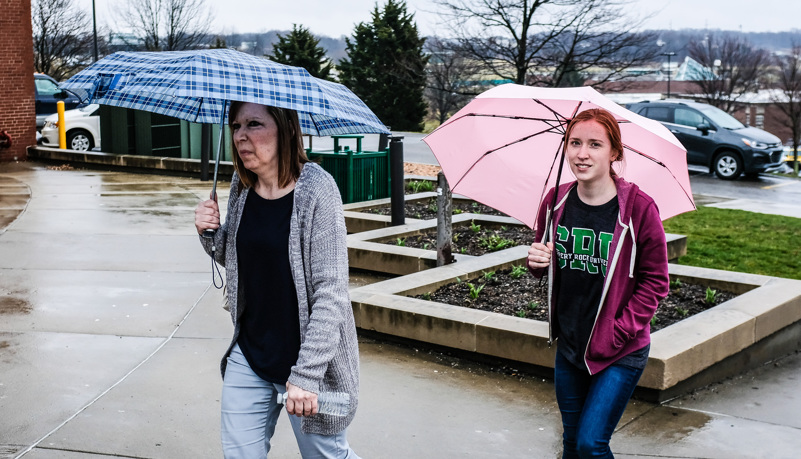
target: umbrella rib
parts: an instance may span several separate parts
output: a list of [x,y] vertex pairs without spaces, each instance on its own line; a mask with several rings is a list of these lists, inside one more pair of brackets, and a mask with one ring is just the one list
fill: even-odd
[[554,132],[553,129],[558,126],[551,126],[550,128],[531,134],[508,143],[499,147],[487,151],[478,159],[471,166],[451,188],[455,189],[466,176],[471,172],[473,168],[477,166],[479,162],[492,153],[496,152],[511,145],[520,143],[525,141],[533,137],[546,133],[550,132]]
[[[551,112],[557,120],[562,120],[559,122],[559,126],[564,126],[565,123],[570,121],[570,118],[568,118],[555,111],[555,110],[538,99],[532,99],[537,103],[542,106],[547,110]],[[573,114],[574,117],[578,110],[581,105],[580,101]]]
[[[484,117],[491,118],[516,119],[523,120],[538,121],[547,123],[551,123],[555,120],[549,118],[527,117],[523,116],[509,115],[497,115],[493,114],[471,113],[467,113],[457,118],[453,118],[448,122],[451,123],[457,121],[463,118],[470,117]],[[562,125],[561,121],[558,125]]]
[[[559,147],[555,155],[547,177],[544,183],[541,193],[541,197],[543,196],[554,167],[558,157],[559,159],[559,167],[554,187],[554,194],[551,207],[552,211],[556,204],[564,159],[564,149],[566,130],[565,130]],[[569,122],[578,112],[584,101],[579,101],[575,107],[570,120],[560,114],[550,107],[542,102],[538,99],[533,99],[539,104],[551,112],[556,118],[564,120],[560,124],[560,126],[564,126],[564,122]],[[549,236],[547,233],[552,222],[548,221],[546,224],[546,241]],[[553,218],[551,212],[549,220]]]
[[320,134],[320,129],[316,121],[314,114],[309,113],[309,117],[311,120],[313,127],[319,137]]
[[623,144],[623,147],[628,150],[637,154],[653,162],[666,168],[668,167],[661,161],[651,156],[629,146],[630,145]]
[[[641,156],[661,166],[669,172],[676,182],[676,183],[680,183],[678,179],[669,167],[661,161],[653,157],[624,144],[624,148]],[[692,198],[686,191],[683,186],[678,186],[693,205],[694,209],[696,207]]]
[[[472,113],[465,114],[458,119],[470,116],[476,116],[492,118],[519,119],[536,121],[540,121],[547,124],[549,128],[511,142],[507,144],[486,152],[467,170],[452,188],[455,189],[461,182],[480,161],[490,154],[513,144],[519,143],[538,135],[549,132],[556,132],[564,134],[565,130],[558,130],[558,128],[563,128],[565,124],[569,120],[538,99],[531,99],[553,114],[556,119],[513,116]],[[578,110],[582,103],[578,103],[574,115]],[[553,171],[553,162],[549,174]],[[561,140],[560,147],[564,140]]]

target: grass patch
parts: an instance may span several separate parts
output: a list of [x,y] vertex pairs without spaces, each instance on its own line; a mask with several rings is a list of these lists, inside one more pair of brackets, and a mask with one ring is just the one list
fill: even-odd
[[422,133],[427,134],[433,132],[438,126],[439,128],[439,122],[436,120],[426,120],[424,123],[423,129]]
[[697,211],[686,213],[664,221],[665,232],[687,235],[687,254],[679,259],[678,264],[748,273],[795,279],[801,279],[801,219],[737,210],[700,206]]

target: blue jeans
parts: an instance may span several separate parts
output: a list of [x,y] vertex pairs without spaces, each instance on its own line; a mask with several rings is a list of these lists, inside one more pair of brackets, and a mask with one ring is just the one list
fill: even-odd
[[[265,381],[253,372],[237,343],[228,358],[221,399],[221,432],[223,452],[226,459],[257,459],[266,458],[270,450],[270,440],[274,432],[278,417],[284,406],[277,403],[277,395],[286,392],[286,386]],[[301,429],[301,418],[293,415],[288,415],[302,458],[307,459],[360,459],[349,446],[345,430],[335,435],[304,434]]]
[[613,365],[594,375],[590,375],[587,370],[578,368],[562,356],[560,352],[556,352],[554,374],[556,395],[563,422],[563,459],[586,458],[614,458],[609,446],[609,442],[641,375],[643,370],[621,365]]

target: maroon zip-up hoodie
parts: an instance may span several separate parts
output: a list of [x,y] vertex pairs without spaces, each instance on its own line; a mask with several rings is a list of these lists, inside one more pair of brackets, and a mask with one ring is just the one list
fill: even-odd
[[[590,374],[596,374],[624,356],[650,343],[650,321],[656,310],[659,301],[668,294],[669,283],[666,238],[657,207],[651,197],[641,191],[637,185],[614,176],[620,210],[609,252],[608,269],[605,277],[600,306],[597,313],[584,358]],[[542,202],[538,215],[536,230],[536,241],[545,242],[545,228],[552,205],[554,189],[551,189]],[[559,222],[564,212],[564,205],[568,192],[576,185],[575,181],[560,186],[552,222]],[[553,322],[551,318],[557,309],[552,286],[554,263],[549,266],[549,342],[554,339]],[[546,273],[544,268],[530,270],[537,278]],[[554,226],[551,222],[549,242],[555,240]]]

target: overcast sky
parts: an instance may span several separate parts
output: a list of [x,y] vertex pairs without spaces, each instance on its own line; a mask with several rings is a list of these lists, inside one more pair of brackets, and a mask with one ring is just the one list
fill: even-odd
[[[215,13],[215,28],[217,32],[228,33],[237,32],[241,33],[291,29],[293,23],[304,25],[315,34],[336,37],[352,35],[355,24],[370,20],[370,13],[376,4],[376,0],[205,0]],[[632,0],[638,14],[657,13],[645,23],[646,28],[681,29],[685,28],[754,31],[787,31],[801,28],[801,3],[796,0],[764,0],[747,2],[728,0]],[[432,0],[406,0],[409,11],[414,12],[421,34],[433,35],[438,33],[438,16],[431,11]],[[95,0],[98,24],[107,25],[114,24],[113,10],[127,0]],[[92,0],[76,0],[77,4],[91,12]],[[386,0],[381,0],[378,4],[383,5]]]

